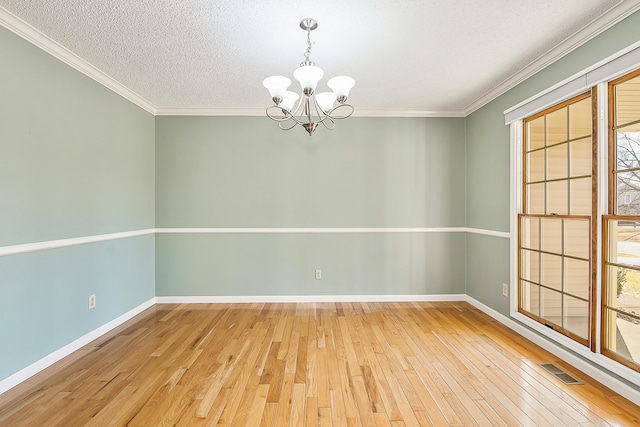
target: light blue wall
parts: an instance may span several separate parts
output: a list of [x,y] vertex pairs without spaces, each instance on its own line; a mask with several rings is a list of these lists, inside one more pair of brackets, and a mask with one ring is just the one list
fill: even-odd
[[[517,104],[640,40],[640,12],[636,12],[605,32],[523,82],[470,115],[466,119],[467,177],[467,227],[509,232],[509,129],[504,123],[504,111]],[[502,295],[502,283],[509,283],[508,253],[508,241],[498,246],[493,237],[474,236],[468,238],[467,253],[467,294],[503,314],[509,315],[507,300]],[[487,247],[496,252],[487,257]]]
[[[154,228],[154,117],[89,78],[74,70],[0,26],[0,177],[0,246],[5,246],[150,228]],[[154,235],[138,237],[0,257],[0,380],[10,375],[139,305],[154,296]],[[87,305],[88,295],[97,294],[97,308],[89,311]]]
[[[396,228],[401,227],[465,227],[465,171],[464,118],[353,118],[337,124],[333,132],[321,128],[310,138],[301,128],[283,132],[267,118],[193,117],[158,117],[156,131],[156,194],[158,227]],[[166,234],[157,236],[157,295],[307,295],[448,294],[464,292],[465,239],[460,233],[392,234],[325,234],[270,235]],[[314,280],[314,269],[323,269],[323,280]]]
[[[153,297],[154,293],[154,235],[129,238],[0,257],[0,340],[3,349],[0,355],[0,379],[6,377],[107,323]],[[95,309],[88,311],[88,297],[91,293],[97,295],[97,304]]]

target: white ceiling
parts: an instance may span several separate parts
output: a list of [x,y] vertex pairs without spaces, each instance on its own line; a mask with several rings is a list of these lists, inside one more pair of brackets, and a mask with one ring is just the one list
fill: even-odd
[[98,79],[158,114],[183,111],[217,114],[250,113],[262,114],[271,101],[261,82],[267,76],[281,74],[291,78],[306,49],[306,33],[297,26],[301,18],[312,17],[320,23],[318,29],[311,34],[314,44],[311,59],[326,72],[320,88],[325,87],[327,79],[338,74],[350,75],[357,81],[349,99],[356,109],[369,114],[444,115],[462,115],[472,111],[549,61],[560,56],[639,8],[640,0],[296,0],[0,0],[0,23],[43,45],[54,44],[59,56],[73,57],[70,51],[88,63],[89,74],[103,75]]

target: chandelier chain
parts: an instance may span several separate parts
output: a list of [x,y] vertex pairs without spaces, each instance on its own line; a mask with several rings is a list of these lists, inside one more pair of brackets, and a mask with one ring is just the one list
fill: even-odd
[[308,44],[306,52],[304,53],[305,59],[306,62],[310,62],[310,56],[312,45],[316,43],[314,42],[312,42],[310,38],[311,29],[309,28],[307,28],[307,44]]

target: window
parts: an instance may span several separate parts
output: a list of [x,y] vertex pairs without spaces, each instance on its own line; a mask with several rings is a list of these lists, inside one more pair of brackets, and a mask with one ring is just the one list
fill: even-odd
[[603,256],[604,262],[602,304],[602,353],[634,369],[639,370],[640,356],[640,70],[609,83],[609,167],[610,171],[609,182],[608,215],[604,217],[603,239],[606,243]]
[[510,315],[528,327],[587,360],[640,385],[640,41],[635,44],[504,111],[505,123],[511,126],[511,231],[511,282],[514,287],[510,303]]
[[523,200],[522,213],[519,217],[519,240],[518,311],[523,314],[585,345],[589,345],[592,326],[592,248],[593,218],[595,206],[594,190],[596,183],[593,167],[596,148],[593,136],[592,98],[591,93],[586,93],[525,119],[523,133]]

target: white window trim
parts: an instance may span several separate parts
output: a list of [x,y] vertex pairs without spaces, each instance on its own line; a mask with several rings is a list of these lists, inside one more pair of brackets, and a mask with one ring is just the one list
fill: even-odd
[[630,46],[610,56],[588,68],[577,73],[549,88],[504,111],[505,124],[509,125],[517,120],[521,120],[586,91],[600,83],[612,80],[640,67],[640,40]]
[[[608,82],[640,67],[640,41],[633,45],[525,101],[505,111],[505,121],[510,127],[510,247],[510,296],[510,316],[514,319],[553,342],[565,347],[595,364],[640,387],[640,373],[600,353],[601,341],[601,329],[602,275],[601,266],[603,246],[602,237],[602,215],[607,213],[608,159]],[[558,332],[518,312],[518,214],[522,212],[522,170],[523,119],[597,86],[598,91],[597,95],[598,145],[598,185],[601,190],[598,193],[597,208],[598,217],[593,220],[593,225],[597,227],[598,243],[596,258],[592,261],[597,265],[596,290],[596,352]]]

